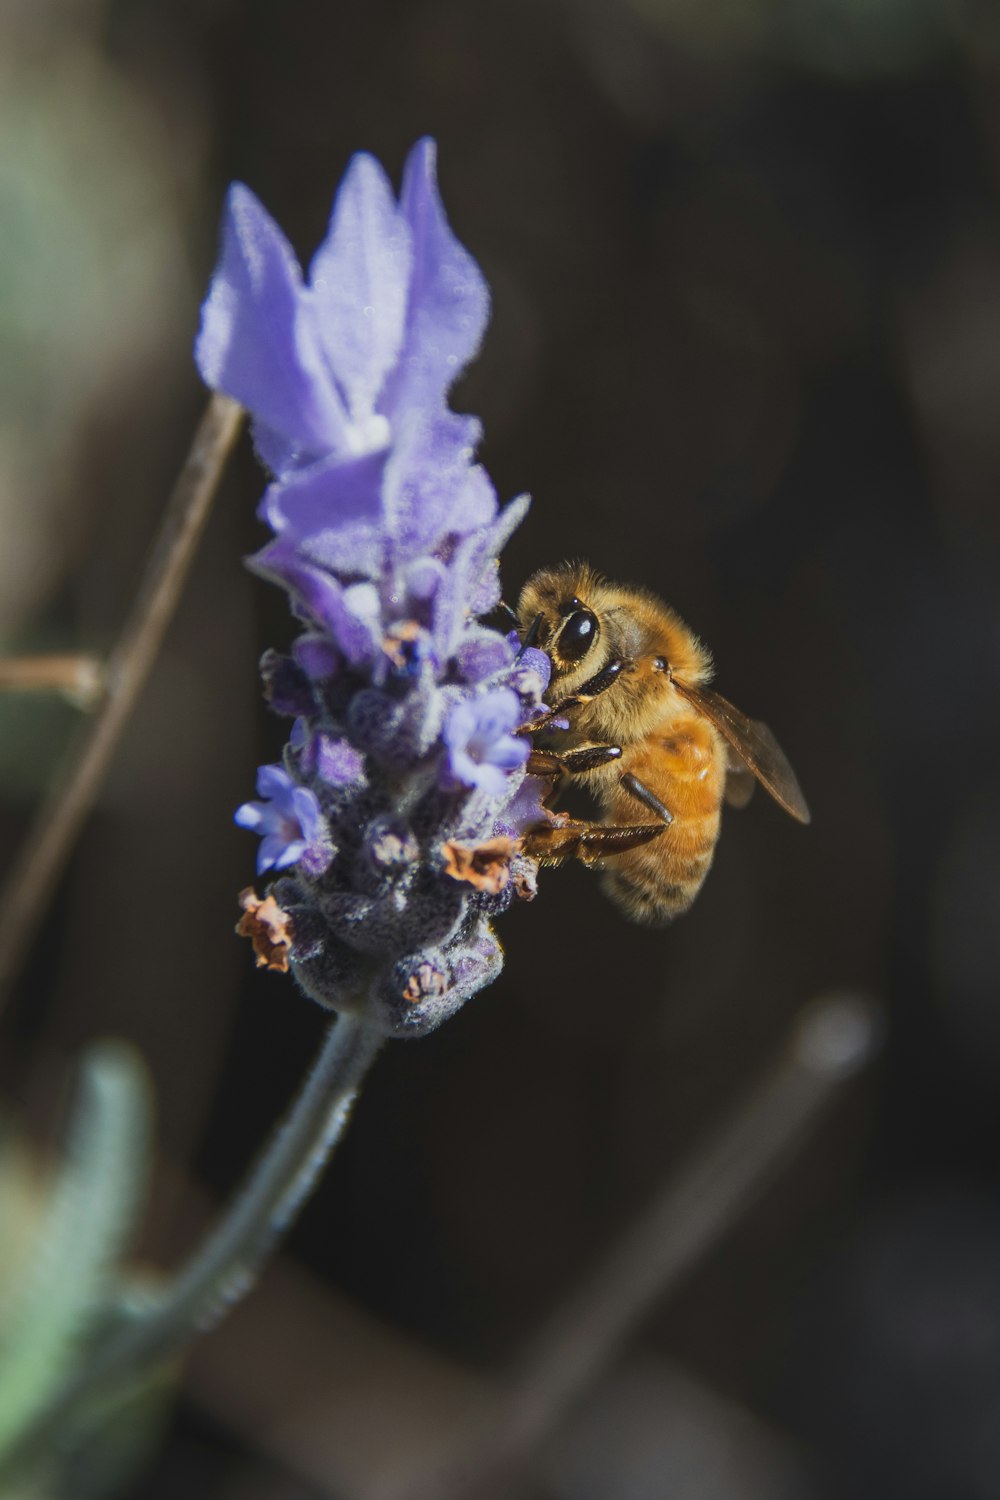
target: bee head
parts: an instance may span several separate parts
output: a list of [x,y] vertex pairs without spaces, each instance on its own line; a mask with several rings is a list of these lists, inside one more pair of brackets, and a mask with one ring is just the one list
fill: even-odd
[[587,602],[595,576],[583,565],[568,565],[540,570],[525,584],[519,603],[518,614],[525,644],[535,645],[544,650],[552,660],[554,676],[566,677],[580,670],[589,676],[603,665],[599,644],[602,632],[600,616]]

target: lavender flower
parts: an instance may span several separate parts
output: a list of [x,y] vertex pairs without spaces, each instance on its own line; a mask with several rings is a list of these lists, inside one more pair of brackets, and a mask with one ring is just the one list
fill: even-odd
[[296,784],[280,765],[268,765],[258,769],[257,790],[263,800],[243,804],[234,814],[236,823],[261,835],[262,841],[258,851],[257,874],[265,874],[269,869],[280,870],[306,859],[318,874],[330,863],[331,852],[326,844],[322,814],[316,797],[308,787]]
[[263,767],[257,788],[265,801],[243,805],[236,820],[263,835],[257,872],[288,870],[271,889],[290,919],[292,969],[303,988],[324,1006],[356,1010],[389,1034],[418,1035],[436,1025],[499,972],[503,956],[489,923],[517,895],[533,895],[535,867],[520,851],[519,835],[541,816],[538,782],[526,775],[529,742],[514,731],[539,712],[549,660],[480,623],[499,600],[498,553],[528,507],[523,495],[501,510],[487,474],[474,460],[480,424],[448,408],[447,391],[478,349],[488,315],[488,290],[478,267],[450,230],[437,192],[434,143],[424,139],[410,153],[398,203],[379,164],[365,154],[353,158],[337,196],[328,232],[304,278],[286,238],[247,188],[236,184],[228,195],[221,256],[203,310],[195,357],[205,381],[249,407],[256,449],[272,476],[258,512],[274,534],[249,565],[287,590],[302,630],[287,656],[268,651],[261,666],[271,707],[294,720],[281,767]]
[[508,771],[524,766],[530,749],[523,738],[515,738],[510,732],[522,722],[523,711],[516,695],[510,688],[498,688],[474,699],[464,699],[454,705],[444,725],[443,738],[448,749],[447,766],[452,782],[480,788],[493,795],[502,795],[506,788]]

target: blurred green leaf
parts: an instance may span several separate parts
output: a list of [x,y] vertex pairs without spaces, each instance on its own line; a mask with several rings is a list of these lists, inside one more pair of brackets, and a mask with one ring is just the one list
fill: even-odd
[[85,34],[88,28],[49,26],[44,47],[23,46],[3,25],[5,7],[0,6],[0,137],[7,147],[0,157],[0,521],[9,540],[0,559],[0,631],[17,633],[54,600],[58,586],[95,541],[95,518],[123,496],[114,479],[95,482],[93,464],[107,474],[100,435],[128,442],[122,416],[141,410],[147,388],[154,392],[193,333],[195,294],[188,282],[184,228],[188,188],[177,168],[177,142],[169,139],[155,107]]
[[143,1067],[135,1052],[121,1044],[107,1043],[92,1049],[83,1062],[79,1097],[69,1133],[66,1158],[40,1216],[38,1230],[15,1283],[7,1292],[8,1317],[0,1332],[0,1456],[5,1452],[73,1367],[91,1331],[107,1311],[113,1292],[116,1266],[131,1233],[142,1201],[150,1130],[149,1092]]

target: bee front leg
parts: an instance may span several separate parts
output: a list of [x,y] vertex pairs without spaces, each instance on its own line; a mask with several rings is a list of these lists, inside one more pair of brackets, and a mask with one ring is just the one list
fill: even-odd
[[543,714],[514,730],[514,734],[532,734],[545,728],[555,720],[576,709],[587,704],[611,687],[624,669],[632,664],[628,659],[614,659],[585,683],[574,693],[562,700]]
[[527,770],[532,775],[557,779],[561,774],[578,775],[597,769],[620,758],[622,754],[621,747],[613,745],[589,744],[565,751],[532,749],[527,765]]

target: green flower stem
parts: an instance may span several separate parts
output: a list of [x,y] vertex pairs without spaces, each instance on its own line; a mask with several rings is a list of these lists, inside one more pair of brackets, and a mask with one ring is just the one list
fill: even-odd
[[146,1375],[218,1321],[226,1310],[250,1289],[264,1259],[302,1207],[343,1130],[358,1089],[384,1038],[353,1015],[342,1015],[331,1025],[316,1061],[286,1117],[223,1218],[155,1300],[133,1310],[127,1322],[117,1322],[104,1340],[95,1346],[66,1385],[0,1463],[0,1480],[13,1464],[40,1452],[73,1422],[74,1414]]

